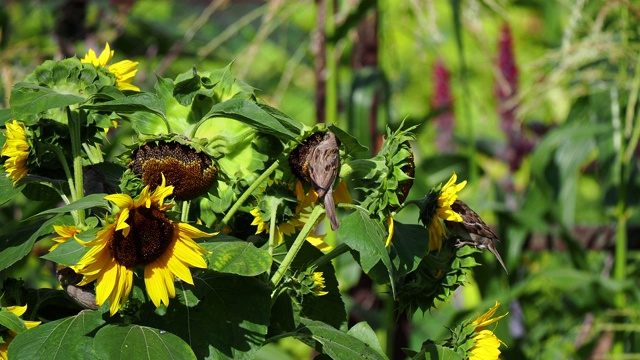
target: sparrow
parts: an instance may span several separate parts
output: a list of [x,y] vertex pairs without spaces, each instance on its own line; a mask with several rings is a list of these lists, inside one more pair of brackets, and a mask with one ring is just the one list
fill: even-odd
[[462,217],[462,222],[445,221],[445,225],[452,235],[456,237],[460,240],[455,246],[460,247],[466,245],[474,246],[481,250],[486,248],[495,256],[508,275],[507,269],[496,248],[496,244],[499,240],[497,236],[486,224],[475,211],[468,207],[468,205],[460,200],[456,200],[451,206],[451,209],[457,213]]
[[333,185],[340,169],[339,141],[332,132],[326,132],[321,142],[314,147],[307,155],[308,168],[310,181],[313,188],[318,193],[318,199],[324,203],[325,209],[331,225],[332,230],[336,231],[339,227],[333,196]]

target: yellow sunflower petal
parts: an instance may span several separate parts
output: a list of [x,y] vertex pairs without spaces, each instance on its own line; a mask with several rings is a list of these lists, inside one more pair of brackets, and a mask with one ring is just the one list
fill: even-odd
[[306,240],[318,249],[324,252],[325,252],[329,251],[333,249],[333,247],[324,242],[324,237],[327,235],[316,235],[314,231],[312,231],[306,238]]
[[98,59],[98,61],[101,66],[105,66],[109,63],[112,58],[115,52],[111,50],[108,41],[105,46],[105,48],[101,53]]
[[352,198],[349,192],[345,182],[343,178],[341,180],[336,188],[333,193],[335,203],[345,203],[349,204],[353,202]]
[[144,274],[145,286],[148,294],[155,306],[159,307],[162,302],[167,307],[169,303],[169,290],[167,287],[168,283],[172,283],[173,279],[170,281],[166,278],[173,276],[168,268],[163,268],[150,264],[145,267]]
[[472,324],[478,327],[485,327],[498,321],[508,315],[508,312],[496,318],[491,319],[494,316],[501,304],[497,300],[495,305],[482,315],[477,318]]
[[392,216],[388,216],[387,218],[388,224],[388,236],[386,240],[385,247],[388,247],[390,243],[394,233],[395,224],[394,226],[394,220]]
[[132,198],[128,195],[124,194],[111,194],[113,195],[109,195],[105,196],[105,199],[115,204],[119,209],[123,209],[128,208],[128,209],[133,208],[134,202]]
[[16,306],[18,305],[14,306],[11,306],[4,308],[8,311],[19,317],[23,315],[26,311],[27,309],[27,305],[21,306]]

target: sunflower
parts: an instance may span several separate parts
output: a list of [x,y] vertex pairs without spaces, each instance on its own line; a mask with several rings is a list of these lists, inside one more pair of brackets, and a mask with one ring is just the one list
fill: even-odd
[[140,91],[139,88],[131,83],[138,70],[136,67],[140,63],[129,60],[123,60],[113,64],[109,64],[115,52],[111,50],[108,42],[107,41],[105,48],[98,58],[94,50],[90,49],[81,62],[91,64],[97,67],[103,67],[114,75],[116,79],[116,85],[121,90],[127,90]]
[[500,305],[500,303],[496,301],[495,306],[491,308],[485,313],[472,322],[472,326],[476,327],[472,339],[475,343],[469,351],[470,353],[469,360],[495,360],[499,359],[500,351],[499,349],[500,345],[505,345],[491,330],[485,329],[485,327],[496,322],[509,314],[507,313],[492,319]]
[[328,294],[328,292],[324,291],[325,287],[325,280],[322,272],[314,272],[312,273],[313,285],[312,290],[315,295],[318,296],[322,296]]
[[453,174],[446,184],[431,190],[424,200],[421,201],[420,210],[420,220],[427,226],[429,233],[429,251],[440,250],[442,246],[442,239],[445,234],[445,229],[441,220],[457,222],[462,222],[462,217],[451,209],[451,205],[458,199],[458,192],[462,190],[467,184],[466,180],[456,185],[457,177],[456,173]]
[[[298,202],[295,209],[295,213],[289,217],[286,221],[278,223],[275,227],[275,232],[274,237],[278,245],[282,243],[285,235],[288,236],[294,234],[296,230],[300,230],[307,222],[314,207],[317,206],[318,194],[311,188],[307,194],[305,191],[302,182],[298,180],[295,186],[295,195]],[[257,226],[256,234],[269,232],[270,225],[269,221],[264,220],[262,212],[258,206],[249,212],[255,217],[251,225]],[[334,200],[338,203],[350,203],[352,200],[345,183],[343,179],[334,190]],[[317,235],[314,230],[305,239],[321,251],[329,251],[333,248],[323,241],[325,235]]]
[[12,179],[14,185],[27,174],[26,164],[29,153],[29,144],[27,140],[27,136],[24,125],[20,124],[15,120],[12,122],[7,122],[5,125],[7,130],[5,136],[7,139],[3,146],[0,155],[8,157],[4,164],[8,177]]
[[97,279],[96,296],[96,304],[101,305],[109,298],[111,315],[115,314],[126,301],[132,288],[134,267],[144,265],[144,277],[147,293],[157,308],[162,303],[168,307],[169,299],[175,297],[174,275],[193,286],[193,281],[189,267],[206,268],[207,264],[202,256],[207,252],[192,239],[213,236],[218,233],[205,233],[188,224],[173,222],[165,215],[165,210],[171,208],[173,204],[164,204],[165,198],[173,193],[173,186],[167,186],[164,176],[160,185],[151,193],[147,185],[135,201],[130,196],[123,194],[109,195],[105,197],[119,208],[114,221],[98,232],[94,240],[87,242],[78,241],[85,246],[92,247],[73,269],[84,277],[78,286],[85,285]]
[[63,243],[81,232],[82,231],[75,226],[71,225],[53,225],[54,230],[59,236],[52,238],[52,240],[56,242],[50,249],[50,252],[54,250]]
[[[0,359],[4,360],[8,360],[8,347],[10,343],[17,335],[16,333],[10,330],[5,330],[7,331],[0,335],[1,339],[5,342],[0,343]],[[22,306],[13,306],[2,308],[2,311],[6,311],[10,312],[19,317],[25,313],[27,309],[27,305]],[[28,330],[37,326],[42,322],[38,321],[28,321],[20,319]]]

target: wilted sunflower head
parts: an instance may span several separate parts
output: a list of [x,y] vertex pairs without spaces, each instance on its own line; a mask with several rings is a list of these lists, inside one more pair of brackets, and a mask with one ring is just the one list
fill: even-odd
[[129,167],[137,177],[141,179],[144,185],[154,189],[161,184],[163,175],[166,179],[166,183],[174,187],[174,199],[179,200],[192,200],[206,193],[214,184],[217,179],[218,170],[214,165],[212,160],[205,152],[196,150],[188,144],[174,141],[154,141],[148,142],[133,151]]
[[[307,183],[311,183],[311,179],[309,171],[309,155],[314,149],[316,147],[322,143],[328,133],[324,131],[317,131],[307,137],[295,148],[291,152],[289,156],[289,162],[292,173],[300,180]],[[339,147],[340,143],[340,139],[336,138]]]

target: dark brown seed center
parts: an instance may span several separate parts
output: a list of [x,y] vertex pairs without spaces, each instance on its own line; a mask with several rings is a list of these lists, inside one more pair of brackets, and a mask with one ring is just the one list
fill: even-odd
[[146,265],[158,259],[167,249],[172,241],[174,233],[174,228],[171,222],[162,211],[154,208],[150,208],[140,207],[141,208],[132,209],[126,222],[131,227],[127,237],[123,236],[123,231],[116,231],[111,240],[109,247],[115,260],[120,264],[128,268],[132,268],[138,265]]

